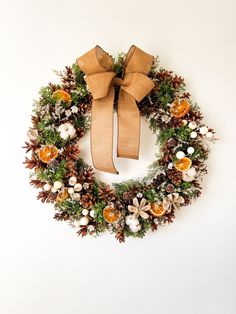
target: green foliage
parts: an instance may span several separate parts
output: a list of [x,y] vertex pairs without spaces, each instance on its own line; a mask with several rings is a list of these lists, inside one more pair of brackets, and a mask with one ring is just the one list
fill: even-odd
[[66,160],[62,160],[56,169],[50,167],[50,165],[46,166],[48,167],[46,168],[37,172],[37,177],[39,180],[51,182],[59,181],[63,181],[63,179],[65,176],[67,171],[66,164]]
[[76,103],[80,100],[87,96],[88,95],[88,91],[86,87],[86,83],[84,79],[84,73],[82,72],[77,64],[73,64],[72,66],[72,70],[74,74],[76,79],[77,87],[73,92],[71,95],[72,99],[73,102]]
[[79,116],[75,119],[74,124],[76,128],[83,128],[83,129],[85,132],[90,129],[90,126],[91,120],[90,116],[86,115],[82,115],[80,116]]
[[114,70],[116,74],[118,77],[122,77],[124,68],[124,59],[126,55],[124,54],[126,53],[119,53],[117,59],[113,59],[114,63]]
[[41,144],[52,145],[54,145],[58,147],[62,147],[65,143],[67,141],[62,140],[59,133],[55,130],[46,129],[44,130],[43,130],[41,134],[40,134],[38,139]]
[[140,181],[136,180],[132,180],[131,178],[131,180],[120,182],[122,183],[113,183],[114,189],[115,187],[115,192],[118,197],[122,197],[123,193],[127,192],[130,189],[136,187],[136,188],[140,188],[140,191],[143,187],[143,185]]
[[42,87],[39,92],[40,98],[40,103],[47,105],[45,104],[55,104],[56,100],[52,98],[52,93],[50,87],[51,86],[44,86],[46,87]]
[[73,200],[66,200],[62,202],[56,208],[56,209],[62,212],[67,213],[72,217],[75,219],[81,218],[80,217],[82,213],[83,207],[77,202]]
[[158,194],[155,190],[156,189],[150,189],[148,190],[143,193],[145,198],[146,198],[149,203],[153,203],[157,201],[159,199],[159,195]]
[[194,160],[206,160],[208,157],[208,151],[207,151],[200,147],[195,147],[195,151],[194,152],[191,156],[191,159]]
[[180,126],[182,127],[174,128],[168,128],[161,131],[158,136],[158,140],[162,146],[169,138],[176,138],[176,139],[181,141],[185,141],[189,140],[191,131],[192,130],[187,127],[189,126]]
[[172,82],[164,81],[159,84],[159,89],[156,95],[158,103],[160,103],[162,106],[167,108],[167,104],[169,104],[173,102],[175,95],[175,90],[173,86]]
[[103,216],[103,209],[105,208],[106,204],[103,202],[99,202],[94,204],[93,208],[95,212],[94,220],[98,223],[101,224],[107,223],[106,222]]

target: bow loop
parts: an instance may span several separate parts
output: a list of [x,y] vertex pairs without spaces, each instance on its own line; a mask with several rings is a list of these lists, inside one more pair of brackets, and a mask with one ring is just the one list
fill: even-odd
[[154,84],[152,80],[145,75],[137,72],[138,73],[132,73],[126,74],[121,84],[121,89],[122,89],[133,97],[138,102],[140,102],[145,96],[149,94],[152,89],[154,88]]
[[107,96],[111,87],[112,82],[114,77],[115,77],[115,72],[109,71],[107,72],[92,74],[86,77],[85,80],[91,93],[93,97],[93,99],[99,99]]

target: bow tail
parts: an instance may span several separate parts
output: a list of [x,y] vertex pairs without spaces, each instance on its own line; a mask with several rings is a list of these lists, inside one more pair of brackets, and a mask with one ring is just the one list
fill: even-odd
[[111,173],[118,174],[118,171],[115,169],[113,161],[113,114],[114,92],[114,88],[111,88],[109,92],[108,96],[97,100],[93,100],[92,105],[92,109],[91,134],[90,132],[91,151],[92,159],[94,167],[99,170]]
[[133,97],[121,88],[120,90],[118,102],[118,133],[117,156],[120,157],[135,159],[138,159],[139,155],[140,137],[140,113],[135,100]]

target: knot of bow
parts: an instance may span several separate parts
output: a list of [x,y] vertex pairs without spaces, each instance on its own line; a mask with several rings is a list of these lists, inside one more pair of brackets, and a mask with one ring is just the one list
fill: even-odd
[[90,134],[91,152],[93,164],[96,169],[107,172],[118,174],[113,161],[113,114],[115,91],[115,85],[120,86],[118,100],[117,113],[118,123],[117,156],[127,158],[138,159],[140,142],[140,114],[136,102],[140,102],[154,87],[154,83],[147,75],[151,68],[153,61],[153,57],[135,46],[130,48],[125,60],[123,78],[116,77],[113,61],[110,55],[105,52],[101,47],[97,46],[77,59],[77,63],[80,68],[86,75],[85,80],[91,93],[93,98],[92,105],[91,133]]

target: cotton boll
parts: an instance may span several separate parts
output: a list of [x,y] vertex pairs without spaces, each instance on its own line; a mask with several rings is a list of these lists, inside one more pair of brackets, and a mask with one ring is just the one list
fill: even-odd
[[129,225],[130,230],[134,233],[138,232],[141,228],[141,225],[140,224],[136,225],[131,225],[133,224]]

